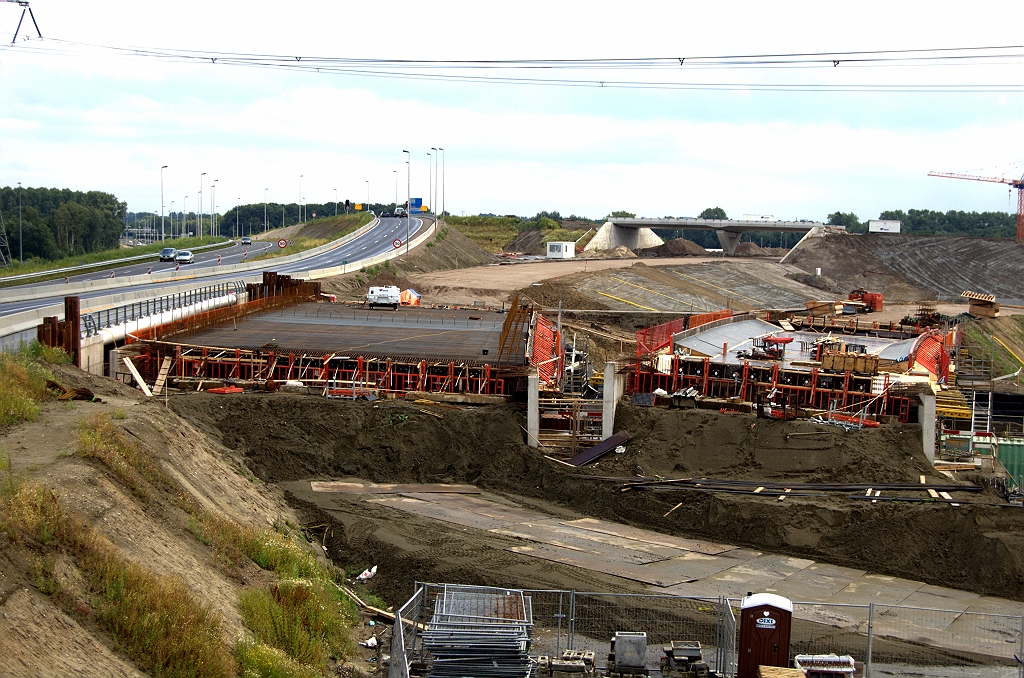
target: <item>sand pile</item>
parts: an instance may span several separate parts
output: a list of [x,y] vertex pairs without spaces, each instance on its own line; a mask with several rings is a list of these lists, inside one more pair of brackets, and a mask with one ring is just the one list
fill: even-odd
[[621,245],[611,250],[588,250],[579,255],[580,258],[595,259],[627,259],[636,258],[638,255],[628,248]]
[[755,256],[769,256],[769,252],[755,243],[748,241],[746,242],[741,242],[736,248],[734,256],[750,257]]

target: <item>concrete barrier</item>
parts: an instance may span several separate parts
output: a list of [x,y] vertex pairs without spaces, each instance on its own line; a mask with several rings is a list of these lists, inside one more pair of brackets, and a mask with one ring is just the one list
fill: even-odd
[[274,267],[299,261],[340,247],[363,235],[379,223],[379,219],[375,218],[356,231],[334,241],[300,253],[270,259],[223,266],[216,266],[156,274],[145,274],[58,285],[42,285],[24,289],[19,287],[0,291],[0,304],[59,296],[73,296],[95,291],[128,287],[139,284],[170,283],[226,274],[238,273],[255,270],[268,270]]

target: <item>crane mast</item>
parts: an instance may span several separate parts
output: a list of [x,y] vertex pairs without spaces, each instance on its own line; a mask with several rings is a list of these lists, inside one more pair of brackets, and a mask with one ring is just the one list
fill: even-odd
[[989,182],[1006,184],[1018,190],[1018,198],[1016,228],[1016,239],[1021,242],[1024,242],[1024,176],[1019,179],[1009,179],[1002,177],[986,177],[968,174],[941,172],[929,172],[927,176],[946,178]]

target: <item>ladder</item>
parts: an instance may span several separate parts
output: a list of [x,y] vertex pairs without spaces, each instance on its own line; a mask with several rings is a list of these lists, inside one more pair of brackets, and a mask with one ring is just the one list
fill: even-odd
[[164,356],[155,384],[152,390],[153,395],[159,395],[163,389],[171,366],[172,360],[171,356]]
[[986,433],[990,432],[991,426],[991,422],[992,392],[988,390],[986,399],[985,392],[982,392],[982,400],[979,404],[977,391],[972,393],[972,433],[977,433],[982,432]]

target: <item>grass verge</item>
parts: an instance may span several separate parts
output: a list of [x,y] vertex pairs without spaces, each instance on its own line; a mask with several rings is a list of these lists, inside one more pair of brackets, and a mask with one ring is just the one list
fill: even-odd
[[446,216],[444,222],[455,227],[465,236],[489,252],[498,252],[517,237],[522,228],[520,220],[514,217],[490,217],[470,216],[466,217],[452,216]]
[[[66,273],[43,274],[43,272],[55,269],[86,265],[92,265],[68,274],[76,275],[107,267],[111,261],[141,255],[152,255],[153,260],[165,246],[180,249],[187,249],[205,245],[221,243],[225,246],[231,242],[219,237],[205,236],[170,240],[164,244],[160,243],[134,248],[119,248],[77,256],[67,257],[52,261],[32,259],[22,264],[14,264],[0,273],[0,287],[40,282],[65,277]],[[40,272],[29,280],[6,280],[9,276]],[[146,261],[141,259],[137,263]]]
[[180,579],[173,576],[159,576],[119,555],[115,546],[82,521],[65,510],[54,491],[35,481],[5,484],[0,507],[0,526],[14,542],[31,542],[69,553],[87,580],[95,600],[96,619],[111,635],[124,652],[144,669],[157,675],[175,678],[215,678],[234,675],[233,661],[221,644],[220,618],[209,606],[199,603]]
[[319,678],[322,674],[310,667],[293,660],[280,650],[249,638],[242,638],[237,641],[234,650],[239,675],[245,678]]
[[80,456],[99,460],[120,478],[123,483],[137,496],[145,500],[150,498],[150,485],[155,484],[167,484],[167,478],[163,472],[142,449],[138,442],[131,439],[105,415],[96,414],[81,422],[76,451]]
[[43,346],[36,341],[16,353],[0,352],[0,428],[21,422],[34,420],[39,413],[40,403],[50,397],[45,381],[53,379],[53,375],[44,367],[44,362],[62,363],[70,361],[66,353],[60,350]]

